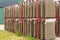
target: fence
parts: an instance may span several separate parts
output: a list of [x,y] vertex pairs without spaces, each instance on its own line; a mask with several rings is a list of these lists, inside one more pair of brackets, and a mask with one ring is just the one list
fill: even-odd
[[[15,32],[17,31],[21,33],[21,34],[28,35],[33,36],[31,37],[36,37],[41,40],[52,40],[53,39],[54,40],[55,38],[55,34],[56,34],[57,37],[58,35],[58,28],[57,23],[56,25],[58,18],[58,17],[57,13],[58,15],[57,10],[57,6],[55,1],[53,0],[49,0],[41,1],[35,0],[37,1],[28,1],[21,3],[17,5],[9,6],[4,8],[5,14],[5,29],[10,31]],[[56,33],[55,33],[55,29],[56,29]],[[52,35],[53,35],[53,36],[52,37]]]

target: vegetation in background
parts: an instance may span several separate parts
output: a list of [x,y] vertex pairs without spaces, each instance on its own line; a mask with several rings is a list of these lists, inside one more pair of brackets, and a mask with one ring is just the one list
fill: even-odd
[[23,36],[22,35],[18,30],[17,32],[16,30],[15,35],[19,36]]

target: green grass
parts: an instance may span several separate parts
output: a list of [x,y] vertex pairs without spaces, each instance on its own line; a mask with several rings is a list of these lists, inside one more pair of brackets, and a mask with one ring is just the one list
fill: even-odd
[[18,32],[15,34],[11,32],[5,31],[0,31],[0,40],[37,40],[37,39],[30,36],[25,36],[18,33]]
[[30,36],[26,36],[24,37],[28,40],[37,40],[37,38],[34,38]]
[[23,36],[22,35],[18,30],[17,32],[16,30],[15,35],[19,36]]
[[20,40],[20,37],[17,36],[11,32],[5,31],[0,31],[0,40]]

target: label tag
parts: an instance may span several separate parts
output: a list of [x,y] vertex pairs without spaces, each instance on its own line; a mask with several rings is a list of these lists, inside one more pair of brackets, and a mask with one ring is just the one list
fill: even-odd
[[49,22],[55,22],[57,20],[55,19],[46,19],[45,22],[45,24]]

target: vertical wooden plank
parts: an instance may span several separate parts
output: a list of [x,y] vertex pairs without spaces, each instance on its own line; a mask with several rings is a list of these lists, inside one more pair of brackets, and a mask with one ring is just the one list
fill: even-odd
[[55,6],[54,0],[45,0],[45,17],[52,17],[50,18],[55,17],[56,17],[55,11],[55,7],[54,4]]
[[4,29],[6,29],[6,8],[4,8],[4,25],[5,23]]
[[[51,22],[47,20],[52,20],[50,19],[46,19],[45,24],[45,40],[50,40],[50,39],[54,40],[55,38],[55,21]],[[53,18],[53,20],[54,20],[54,19]],[[48,22],[47,23],[47,21],[48,21]],[[52,37],[52,35],[53,35],[53,36]]]
[[33,18],[37,17],[36,16],[36,2],[33,1],[32,5],[33,3]]
[[30,18],[32,18],[33,14],[33,6],[31,1],[30,3]]
[[15,11],[14,13],[14,8],[12,7],[11,6],[12,10],[12,32],[14,32],[14,15]]
[[38,23],[39,18],[40,19],[38,7],[38,0],[36,0],[36,15],[38,15],[38,20],[36,20],[36,34],[38,35],[36,35],[39,40],[39,34]]
[[[58,21],[58,11],[56,1],[55,2],[55,9],[56,17],[56,21]],[[56,34],[57,38],[58,36],[58,28],[56,24],[56,22],[55,22]]]

